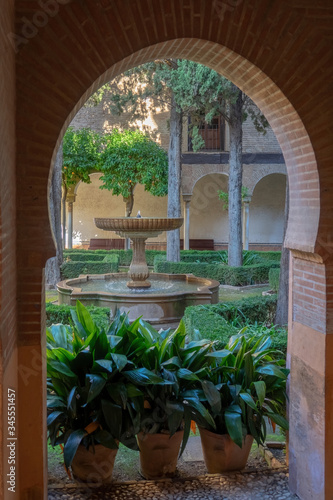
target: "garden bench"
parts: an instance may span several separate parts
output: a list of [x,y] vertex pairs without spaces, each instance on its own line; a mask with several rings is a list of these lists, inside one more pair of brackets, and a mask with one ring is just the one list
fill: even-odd
[[[214,250],[214,239],[190,239],[189,242],[189,246],[190,250]],[[180,245],[181,251],[184,247],[184,241],[182,238],[180,241]]]
[[89,250],[95,250],[100,249],[104,250],[119,249],[124,249],[125,243],[125,239],[123,238],[116,239],[104,238],[106,239],[98,238],[92,238],[91,240],[90,238]]

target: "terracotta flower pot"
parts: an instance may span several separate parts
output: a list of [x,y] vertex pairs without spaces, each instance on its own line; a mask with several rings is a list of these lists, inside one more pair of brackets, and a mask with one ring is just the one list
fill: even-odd
[[111,482],[115,459],[118,449],[110,449],[102,445],[98,444],[93,447],[89,447],[88,451],[83,445],[80,445],[75,455],[71,465],[73,476],[76,480],[87,483],[98,483],[102,484]]
[[183,437],[184,431],[178,431],[170,438],[170,434],[164,434],[160,433],[154,434],[145,434],[142,432],[137,435],[137,438],[140,450],[140,471],[143,477],[147,479],[154,479],[166,477],[171,477],[175,474],[180,447]]
[[240,470],[244,468],[246,464],[251,448],[253,442],[253,438],[251,435],[247,435],[243,443],[243,447],[241,448],[236,444],[232,440],[228,434],[222,435],[211,432],[203,428],[199,428],[205,464],[209,473],[221,473],[234,470]]

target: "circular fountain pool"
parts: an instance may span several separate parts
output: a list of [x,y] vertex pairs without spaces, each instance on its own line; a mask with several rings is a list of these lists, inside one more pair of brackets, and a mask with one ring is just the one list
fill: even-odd
[[127,287],[128,277],[127,273],[118,273],[102,275],[82,275],[77,278],[63,281],[57,284],[59,304],[75,305],[76,301],[80,300],[84,305],[93,305],[110,308],[111,318],[117,308],[129,314],[129,319],[133,320],[140,316],[157,327],[175,326],[183,316],[186,307],[192,305],[218,303],[218,296],[219,282],[189,275],[150,274],[149,280],[151,284],[151,288],[134,288],[130,289]]

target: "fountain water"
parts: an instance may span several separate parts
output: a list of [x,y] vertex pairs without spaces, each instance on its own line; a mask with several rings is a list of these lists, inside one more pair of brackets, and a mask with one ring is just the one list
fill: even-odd
[[186,274],[176,275],[149,273],[145,253],[145,243],[148,238],[157,236],[163,232],[178,229],[183,223],[183,218],[152,218],[140,217],[134,218],[122,217],[120,218],[95,218],[95,223],[97,227],[107,231],[113,231],[120,236],[131,239],[133,246],[133,255],[128,274],[124,273],[118,273],[103,275],[82,275],[78,278],[63,281],[57,284],[59,303],[74,304],[79,300],[87,305],[96,305],[110,308],[112,317],[117,308],[128,313],[131,321],[139,316],[158,327],[175,326],[183,315],[186,307],[190,305],[218,303],[218,296],[219,282]]

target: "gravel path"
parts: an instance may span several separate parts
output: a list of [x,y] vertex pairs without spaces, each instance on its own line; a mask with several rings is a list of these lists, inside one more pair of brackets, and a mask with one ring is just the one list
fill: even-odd
[[270,470],[254,472],[240,472],[221,475],[207,475],[184,480],[139,481],[132,481],[112,484],[106,488],[81,488],[76,485],[65,485],[53,486],[49,490],[48,500],[105,500],[109,499],[118,500],[181,500],[185,499],[194,500],[286,500],[297,499],[297,496],[291,494],[288,489],[288,468],[277,470]]

